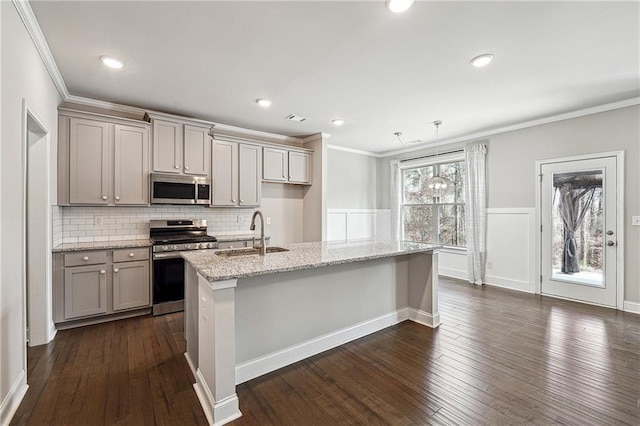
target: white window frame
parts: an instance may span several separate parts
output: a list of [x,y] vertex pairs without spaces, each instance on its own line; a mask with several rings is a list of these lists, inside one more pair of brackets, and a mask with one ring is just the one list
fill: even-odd
[[[401,186],[400,191],[400,217],[402,237],[403,241],[405,239],[404,216],[403,206],[408,205],[404,203],[404,171],[407,169],[411,169],[448,163],[463,161],[465,160],[464,152],[457,152],[425,158],[419,158],[401,161],[400,165],[401,177],[400,182]],[[458,246],[443,245],[444,251],[448,251],[456,253],[466,252],[466,247]],[[435,237],[439,236],[439,222],[437,217],[434,217],[435,228],[434,229]],[[428,204],[433,206],[441,205],[438,203]],[[464,204],[466,209],[466,199]],[[445,205],[449,203],[442,203]]]

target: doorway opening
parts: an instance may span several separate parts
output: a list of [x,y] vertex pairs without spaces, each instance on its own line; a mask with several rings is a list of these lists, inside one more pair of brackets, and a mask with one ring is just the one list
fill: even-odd
[[26,345],[35,346],[51,342],[56,332],[52,314],[52,261],[51,256],[52,242],[50,188],[51,184],[50,169],[50,133],[38,115],[25,99],[23,99],[23,143],[22,164],[23,174],[22,178],[23,196],[23,273],[25,309],[24,321],[25,327],[25,343],[24,347],[26,359]]

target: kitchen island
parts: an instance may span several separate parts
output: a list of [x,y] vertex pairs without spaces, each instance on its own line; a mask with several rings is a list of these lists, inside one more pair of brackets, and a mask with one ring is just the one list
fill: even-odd
[[352,243],[315,242],[283,245],[287,251],[269,253],[263,256],[220,250],[202,250],[181,253],[187,262],[185,274],[185,337],[187,341],[186,358],[196,378],[195,388],[210,424],[223,424],[241,416],[235,389],[236,385],[405,320],[412,320],[431,327],[439,326],[437,290],[437,246],[401,241],[369,241]]

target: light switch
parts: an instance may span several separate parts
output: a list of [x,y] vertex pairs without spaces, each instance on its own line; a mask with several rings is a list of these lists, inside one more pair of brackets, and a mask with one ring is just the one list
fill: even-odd
[[242,215],[237,215],[237,223],[241,223],[243,222],[242,218],[243,219]]
[[271,225],[271,219],[272,218],[268,217],[266,219],[266,225]]
[[632,216],[632,225],[635,226],[640,226],[640,216]]
[[206,297],[202,297],[201,299],[202,315],[203,320],[207,321],[207,301]]
[[94,219],[94,225],[97,226],[102,226],[103,224],[103,217],[101,216],[95,216]]

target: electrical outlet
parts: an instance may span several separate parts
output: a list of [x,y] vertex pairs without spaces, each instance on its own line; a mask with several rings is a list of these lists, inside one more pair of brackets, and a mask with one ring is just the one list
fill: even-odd
[[201,299],[202,315],[203,320],[207,321],[207,301],[206,297],[202,297]]
[[95,216],[94,219],[94,225],[97,226],[102,226],[103,224],[103,217],[101,216]]
[[266,225],[271,225],[271,219],[272,218],[268,217],[266,219]]
[[243,217],[241,215],[237,215],[237,223],[242,223],[243,221]]
[[493,262],[491,261],[487,261],[487,263],[486,268],[489,269],[493,269]]
[[632,226],[640,226],[640,216],[632,216]]

